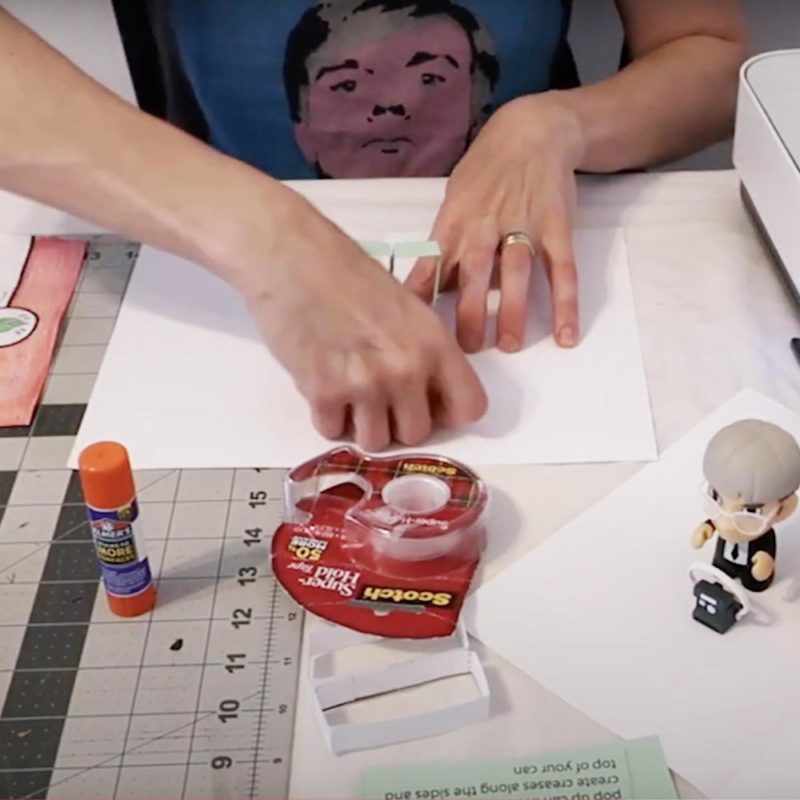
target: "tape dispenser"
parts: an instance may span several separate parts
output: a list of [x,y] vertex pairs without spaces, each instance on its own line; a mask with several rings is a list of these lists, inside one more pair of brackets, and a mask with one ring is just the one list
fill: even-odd
[[285,483],[285,520],[273,536],[272,561],[274,574],[293,599],[315,615],[360,632],[385,637],[420,639],[452,635],[485,543],[485,515],[489,498],[485,485],[468,467],[446,458],[424,454],[382,458],[367,456],[350,446],[333,449],[291,471]]

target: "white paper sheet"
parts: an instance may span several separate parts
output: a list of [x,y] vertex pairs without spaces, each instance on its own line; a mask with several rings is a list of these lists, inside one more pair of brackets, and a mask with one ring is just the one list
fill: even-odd
[[[2,6],[98,82],[130,103],[136,104],[135,94],[111,0],[4,0]],[[102,232],[101,227],[11,192],[0,191],[0,230],[11,233],[60,235]]]
[[31,247],[31,238],[27,236],[0,234],[0,309],[7,308],[19,284]]
[[135,104],[135,94],[111,0],[70,0],[66,3],[62,0],[3,0],[2,7],[33,30],[53,47],[57,49],[90,76],[127,101]]
[[[139,258],[70,463],[75,465],[78,450],[94,440],[112,438],[125,442],[138,468],[286,467],[295,465],[333,446],[313,430],[305,401],[263,344],[239,297],[219,280],[194,265],[146,248]],[[491,397],[489,414],[472,428],[440,435],[425,446],[470,464],[648,460],[657,456],[639,344],[623,237],[611,230],[591,230],[577,234],[584,340],[575,350],[560,350],[550,338],[547,293],[541,274],[534,291],[528,345],[522,352],[508,356],[491,347],[471,358]],[[440,298],[441,313],[452,318],[452,299]]]
[[778,546],[776,582],[767,591],[750,597],[777,619],[770,627],[750,623],[748,617],[722,636],[692,620],[694,599],[687,569],[696,560],[711,562],[713,542],[698,553],[690,545],[692,531],[704,518],[698,499],[703,453],[710,437],[728,422],[747,417],[764,418],[784,427],[800,441],[800,416],[749,389],[741,393],[615,491],[477,591],[465,610],[470,632],[532,678],[623,738],[660,735],[670,767],[711,798],[797,797],[800,775],[796,749],[800,738],[800,514],[776,527]]

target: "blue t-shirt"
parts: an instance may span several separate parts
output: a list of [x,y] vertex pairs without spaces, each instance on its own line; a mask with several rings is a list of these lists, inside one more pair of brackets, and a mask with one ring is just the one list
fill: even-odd
[[441,176],[449,173],[493,110],[514,97],[575,83],[574,68],[565,40],[570,8],[565,0],[292,0],[168,0],[168,20],[180,64],[212,145],[281,179],[319,177]]

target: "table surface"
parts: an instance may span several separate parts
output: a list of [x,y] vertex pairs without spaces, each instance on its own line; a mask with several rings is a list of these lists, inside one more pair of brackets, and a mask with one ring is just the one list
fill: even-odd
[[[617,226],[625,232],[641,343],[659,451],[665,449],[741,388],[751,387],[794,409],[800,405],[800,370],[789,349],[789,339],[800,332],[800,316],[741,205],[737,178],[733,172],[664,173],[581,180],[578,226]],[[491,652],[474,642],[485,666],[492,693],[492,719],[441,737],[337,757],[329,754],[314,721],[306,681],[300,681],[290,794],[291,798],[350,798],[364,767],[497,758],[613,742],[617,738]],[[491,536],[482,571],[485,582],[640,469],[642,464],[607,464],[477,468],[492,488]],[[371,232],[360,227],[367,203],[373,225],[394,229],[393,221],[401,214],[412,230],[423,224],[444,188],[442,180],[313,182],[292,184],[336,221],[362,236]],[[12,219],[14,230],[34,232],[56,220],[60,231],[77,233],[85,229],[81,224],[29,204],[8,209],[8,196],[0,196],[0,219]],[[401,714],[402,698],[385,700],[380,713]],[[701,795],[678,777],[678,786],[683,798]],[[540,613],[540,609],[509,609],[509,614]],[[447,692],[437,686],[438,697]]]
[[[736,174],[727,171],[711,173],[674,173],[591,179],[581,182],[579,226],[621,226],[627,243],[642,348],[659,451],[663,451],[741,388],[751,387],[794,409],[800,405],[800,368],[790,352],[789,339],[800,332],[800,317],[742,206]],[[488,722],[432,739],[336,757],[329,754],[315,726],[306,683],[301,681],[296,727],[290,797],[297,798],[349,798],[361,772],[368,766],[499,758],[616,741],[616,737],[475,641],[486,668],[492,692],[492,717]],[[495,497],[490,524],[491,538],[484,566],[484,580],[494,576],[641,468],[642,464],[606,464],[480,468]],[[355,185],[315,187],[309,193],[324,208],[338,198],[337,213],[347,223],[347,208],[356,208],[365,188]],[[392,199],[384,203],[389,211],[428,196],[430,186],[395,186],[376,195]],[[678,776],[678,788],[683,797],[703,796]],[[383,708],[383,713],[400,714],[400,700]],[[509,614],[540,613],[541,609],[509,609]]]

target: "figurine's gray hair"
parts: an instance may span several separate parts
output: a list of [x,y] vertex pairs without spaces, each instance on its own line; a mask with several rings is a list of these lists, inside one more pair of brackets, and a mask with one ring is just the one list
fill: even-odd
[[707,447],[703,463],[703,472],[710,486],[725,496],[739,499],[746,503],[765,503],[786,498],[795,493],[800,485],[800,447],[790,434],[776,425],[762,420],[748,419],[738,421],[718,431],[712,438]]

